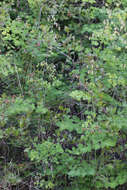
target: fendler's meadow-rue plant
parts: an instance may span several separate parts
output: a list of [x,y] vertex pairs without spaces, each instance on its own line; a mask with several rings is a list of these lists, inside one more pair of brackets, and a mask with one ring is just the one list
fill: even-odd
[[107,190],[112,189],[116,190],[127,189],[127,169],[126,164],[127,156],[126,152],[127,146],[127,70],[127,0],[54,0],[50,1],[46,0],[5,0],[0,2],[0,172],[0,189],[4,190],[6,189],[71,190]]

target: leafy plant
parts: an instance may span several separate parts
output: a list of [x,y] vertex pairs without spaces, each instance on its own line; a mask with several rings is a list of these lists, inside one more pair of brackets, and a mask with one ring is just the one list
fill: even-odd
[[117,1],[111,0],[104,1],[92,0],[62,0],[53,1],[42,0],[28,1],[20,0],[0,1],[0,112],[0,168],[2,175],[0,175],[0,185],[1,189],[20,188],[50,189],[54,190],[59,189],[89,190],[93,189],[97,190],[102,189],[126,189],[127,178],[126,157],[127,121],[126,117],[127,111],[127,90],[126,86],[127,80],[127,58],[126,54],[127,48],[127,12],[127,5],[126,0],[121,0]]

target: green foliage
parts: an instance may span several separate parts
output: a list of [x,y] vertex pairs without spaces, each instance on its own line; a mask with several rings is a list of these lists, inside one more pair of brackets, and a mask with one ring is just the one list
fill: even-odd
[[91,0],[54,0],[50,1],[44,0],[13,0],[9,1],[0,1],[0,113],[0,188],[5,189],[25,188],[54,190],[58,189],[91,190],[102,190],[114,189],[118,190],[127,188],[127,170],[126,163],[127,155],[126,151],[127,147],[127,121],[126,117],[127,113],[127,39],[127,5],[126,0],[109,0],[105,1]]

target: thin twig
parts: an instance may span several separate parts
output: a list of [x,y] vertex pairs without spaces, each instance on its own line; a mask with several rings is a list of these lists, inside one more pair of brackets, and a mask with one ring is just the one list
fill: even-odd
[[21,84],[19,75],[16,64],[15,65],[15,61],[14,63],[15,69],[17,76],[18,81],[21,92],[22,96],[24,94],[23,91]]

